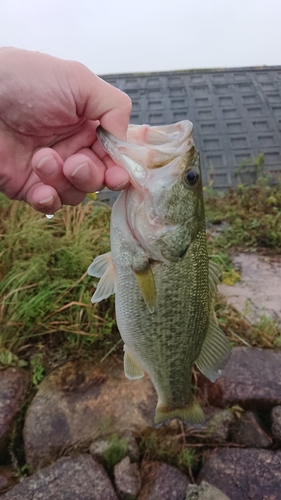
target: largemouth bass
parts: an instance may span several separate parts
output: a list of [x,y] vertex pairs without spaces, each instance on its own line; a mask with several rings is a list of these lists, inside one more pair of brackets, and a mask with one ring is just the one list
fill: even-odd
[[203,194],[199,156],[192,137],[193,124],[187,120],[173,125],[154,127],[133,125],[129,126],[127,143],[120,141],[99,127],[97,134],[104,149],[117,164],[125,168],[130,175],[131,185],[121,193],[113,206],[111,220],[111,252],[96,258],[88,269],[89,274],[101,278],[91,301],[96,303],[115,292],[117,324],[124,343],[124,368],[126,376],[133,380],[148,374],[157,392],[158,402],[154,419],[156,426],[175,418],[192,425],[201,425],[205,421],[203,411],[192,392],[192,369],[194,364],[214,383],[229,359],[230,351],[228,341],[215,322],[210,300],[217,287],[219,270],[210,263],[207,252]]

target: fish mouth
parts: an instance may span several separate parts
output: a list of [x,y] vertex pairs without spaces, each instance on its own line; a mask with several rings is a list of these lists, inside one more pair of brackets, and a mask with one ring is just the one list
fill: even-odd
[[142,184],[146,178],[148,171],[158,169],[167,165],[177,158],[185,155],[193,145],[192,133],[193,129],[193,125],[190,121],[186,120],[170,125],[159,126],[139,125],[129,125],[127,135],[127,141],[121,141],[105,130],[100,125],[96,131],[97,135],[103,149],[109,154],[116,164],[124,168],[130,174],[132,184],[134,180]]

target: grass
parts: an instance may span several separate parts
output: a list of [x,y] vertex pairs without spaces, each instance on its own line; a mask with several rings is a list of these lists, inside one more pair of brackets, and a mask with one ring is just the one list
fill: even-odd
[[222,195],[212,194],[206,197],[205,207],[206,209],[206,218],[208,222],[216,225],[222,222],[230,223],[222,234],[216,238],[216,247],[224,250],[235,247],[255,250],[262,249],[275,254],[281,254],[281,193],[280,184],[273,185],[269,185],[266,179],[260,178],[256,186],[249,186],[241,185]]
[[50,220],[23,203],[9,201],[2,196],[0,200],[1,217],[0,228],[0,322],[1,326],[0,349],[8,349],[17,354],[22,354],[45,337],[52,342],[51,348],[67,343],[69,350],[91,347],[106,336],[110,335],[115,326],[114,311],[114,302],[112,298],[99,305],[92,306],[90,300],[94,290],[93,279],[87,276],[86,270],[94,257],[109,250],[109,230],[110,210],[107,206],[97,205],[92,202],[76,207],[65,207]]
[[188,446],[188,445],[185,441],[185,436],[184,431],[180,428],[169,428],[168,433],[166,427],[158,429],[148,429],[144,432],[139,441],[139,446],[141,454],[144,459],[162,461],[176,467],[185,473],[189,472],[190,476],[193,477],[192,470],[196,470],[199,460],[199,455],[196,450]]

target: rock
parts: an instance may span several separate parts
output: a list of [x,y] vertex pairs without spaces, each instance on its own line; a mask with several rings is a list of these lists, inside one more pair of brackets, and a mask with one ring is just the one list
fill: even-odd
[[267,448],[272,445],[272,440],[264,431],[261,427],[259,423],[258,417],[253,412],[247,411],[238,419],[237,419],[232,428],[231,438],[232,442],[243,445],[250,448]]
[[141,488],[141,478],[138,463],[131,463],[129,457],[127,456],[118,464],[114,468],[114,476],[116,489],[119,497],[123,500],[135,500]]
[[15,485],[19,481],[17,481],[15,473],[10,466],[0,466],[0,494],[3,493]]
[[211,407],[207,407],[205,410],[206,421],[207,427],[207,435],[209,439],[216,443],[222,443],[227,441],[229,434],[230,430],[230,426],[234,423],[234,416],[230,411],[226,410],[222,410],[217,408]]
[[25,479],[11,490],[2,496],[0,500],[95,500],[99,500],[103,499],[110,500],[118,500],[110,481],[102,466],[94,461],[89,455],[81,455],[74,458],[63,457],[52,465],[39,471],[29,478]]
[[218,449],[213,452],[208,460],[206,460],[199,474],[198,481],[204,480],[217,487],[232,500],[276,500],[280,499],[281,485],[281,451],[276,452],[260,449],[242,449],[226,448],[224,449]]
[[184,500],[229,500],[231,499],[227,496],[217,488],[205,481],[202,481],[200,485],[189,485],[187,491],[186,499]]
[[95,441],[90,445],[89,451],[93,458],[100,462],[103,458],[104,454],[107,452],[110,447],[111,443],[110,439],[103,439]]
[[61,450],[90,445],[93,439],[117,432],[120,435],[127,432],[132,432],[135,428],[141,431],[152,424],[156,403],[156,395],[150,380],[145,377],[141,380],[131,381],[124,377],[122,363],[105,366],[102,370],[95,367],[89,362],[82,361],[69,362],[50,373],[43,381],[27,412],[24,429],[24,440],[26,459],[29,466],[34,469],[47,465],[61,454]]
[[189,481],[187,477],[176,468],[161,462],[153,461],[143,461],[141,467],[141,471],[142,485],[138,500],[185,500],[186,492]]
[[[98,461],[102,461],[104,455],[110,447],[112,443],[112,436],[109,436],[105,439],[101,439],[93,442],[90,446],[89,450],[92,456],[98,460]],[[127,448],[126,453],[132,462],[137,462],[139,459],[139,449],[135,439],[132,434],[126,434],[117,437],[122,441],[127,443]]]
[[223,284],[218,286],[219,292],[226,297],[228,302],[245,316],[251,324],[255,324],[259,322],[263,314],[265,314],[275,320],[280,322],[281,314],[281,289],[280,285],[281,279],[281,268],[280,261],[274,261],[274,258],[270,258],[260,255],[246,253],[242,253],[232,258],[234,264],[241,269],[241,281],[232,286],[228,286]]
[[265,350],[257,348],[241,347],[234,347],[230,360],[219,379],[213,384],[200,374],[198,378],[198,384],[206,400],[213,406],[226,407],[230,407],[235,404],[241,405],[244,409],[248,409],[254,411],[269,411],[274,406],[281,405],[281,379],[280,375],[281,357],[281,351],[277,352],[270,350]]
[[272,434],[274,439],[280,444],[281,444],[281,406],[277,406],[273,408],[271,413],[272,427]]
[[30,377],[28,372],[22,368],[16,367],[10,367],[4,370],[0,370],[0,463],[3,463],[6,457],[6,450],[11,429],[17,414],[23,406],[28,389],[30,380]]

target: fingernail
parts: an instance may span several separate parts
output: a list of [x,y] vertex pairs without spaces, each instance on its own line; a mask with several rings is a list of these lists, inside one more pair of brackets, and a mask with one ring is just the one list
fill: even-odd
[[87,162],[84,162],[76,167],[73,172],[72,171],[71,177],[76,179],[79,180],[83,180],[87,178],[89,174],[89,166]]
[[50,197],[40,201],[40,203],[39,201],[40,205],[42,205],[49,206],[53,204],[54,200],[54,196],[50,196]]
[[47,155],[40,160],[37,165],[37,169],[39,169],[44,175],[53,176],[57,174],[58,172],[58,166],[57,162],[53,156],[54,155]]

